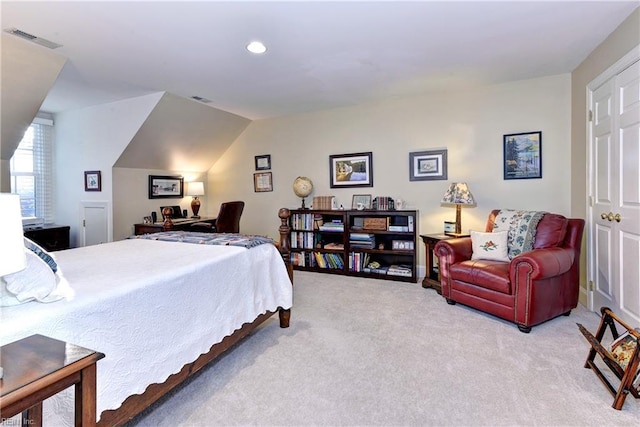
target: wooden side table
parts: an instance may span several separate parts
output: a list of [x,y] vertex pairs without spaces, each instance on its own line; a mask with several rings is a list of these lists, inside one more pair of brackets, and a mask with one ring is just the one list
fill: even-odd
[[444,234],[430,234],[426,235],[420,235],[425,245],[426,261],[425,259],[426,273],[422,283],[423,288],[434,288],[441,295],[441,285],[438,267],[434,260],[433,253],[435,246],[439,241],[462,237],[468,237],[468,234],[458,234],[454,235]]
[[58,393],[72,385],[75,385],[75,426],[96,426],[96,362],[104,357],[104,354],[75,345],[40,335],[33,335],[18,341],[0,347],[1,361],[4,375],[0,382],[0,413],[3,420],[22,413],[23,417],[22,425],[42,426],[42,401]]

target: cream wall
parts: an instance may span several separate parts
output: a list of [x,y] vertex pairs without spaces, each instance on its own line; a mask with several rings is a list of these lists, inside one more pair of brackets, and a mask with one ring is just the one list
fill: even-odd
[[[572,215],[586,219],[587,215],[587,109],[586,88],[589,83],[624,56],[636,46],[640,45],[640,8],[637,9],[599,46],[574,70],[571,76],[572,82],[571,117],[571,156],[573,166],[571,176],[571,211]],[[586,236],[583,240],[583,248],[581,260],[581,286],[580,302],[587,306],[586,281]]]
[[[71,226],[71,247],[79,246],[80,241],[81,225],[81,202],[106,202],[109,207],[109,239],[113,239],[113,202],[112,167],[158,101],[162,93],[159,93],[117,102],[57,114],[55,118],[55,150],[56,212],[55,217],[57,223]],[[101,170],[102,192],[84,192],[84,174],[85,170]],[[138,200],[131,197],[127,203],[136,204]]]
[[207,183],[207,174],[194,172],[123,168],[113,168],[113,205],[115,213],[113,223],[113,240],[122,240],[135,233],[133,224],[143,222],[143,216],[150,216],[152,211],[156,211],[157,217],[161,218],[160,206],[167,206],[180,205],[182,210],[187,209],[189,217],[193,214],[190,206],[192,197],[186,196],[180,199],[148,199],[148,181],[149,175],[179,175],[184,177],[184,193],[187,193],[187,183],[193,181],[203,181],[205,186],[205,196],[201,198],[201,208],[199,212],[200,217],[209,216],[216,217],[217,211],[209,212],[206,205]]
[[[291,189],[296,176],[305,175],[312,179],[315,187],[312,195],[336,195],[339,204],[350,206],[352,194],[369,194],[404,199],[408,209],[419,209],[419,234],[442,232],[444,220],[454,220],[454,208],[440,206],[439,202],[449,182],[467,181],[478,203],[477,208],[463,209],[462,230],[483,229],[489,211],[494,208],[538,209],[569,215],[571,211],[570,200],[570,75],[564,74],[548,77],[451,92],[439,92],[374,104],[254,121],[209,171],[208,211],[214,211],[222,201],[242,199],[246,205],[241,224],[241,232],[277,236],[277,212],[280,207],[295,207],[301,204]],[[503,134],[542,130],[543,179],[503,180]],[[368,151],[373,153],[374,188],[331,189],[329,183],[329,155]],[[409,152],[440,149],[448,149],[448,181],[409,181]],[[253,189],[254,155],[271,154],[274,192],[255,193]],[[422,246],[419,263],[424,264]]]

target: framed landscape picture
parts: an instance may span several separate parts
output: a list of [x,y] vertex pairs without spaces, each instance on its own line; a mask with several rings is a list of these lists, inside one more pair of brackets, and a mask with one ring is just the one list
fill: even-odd
[[440,150],[436,150],[416,152],[409,153],[409,161],[410,181],[431,180],[447,180],[447,149],[442,149]]
[[519,179],[542,178],[542,156],[541,152],[542,140],[542,131],[514,134],[507,134],[503,136],[503,152],[504,156],[503,171],[504,180]]
[[372,152],[359,153],[335,155],[330,155],[330,188],[336,188],[359,187],[373,187]]
[[182,198],[184,190],[184,182],[182,176],[165,176],[149,175],[149,196],[148,194],[149,199],[166,198]]

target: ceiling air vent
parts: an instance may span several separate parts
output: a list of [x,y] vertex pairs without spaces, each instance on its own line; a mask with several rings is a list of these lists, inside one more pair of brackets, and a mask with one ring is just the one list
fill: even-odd
[[204,103],[211,103],[212,101],[208,99],[198,96],[192,96],[191,98],[197,101]]
[[3,30],[8,33],[24,39],[40,45],[51,49],[55,49],[61,47],[62,45],[53,42],[43,38],[39,37],[33,35],[23,31],[16,28],[11,28]]

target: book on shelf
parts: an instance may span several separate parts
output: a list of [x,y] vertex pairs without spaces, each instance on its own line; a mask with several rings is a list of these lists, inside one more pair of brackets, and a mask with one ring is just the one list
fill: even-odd
[[343,232],[344,230],[344,225],[341,220],[334,220],[332,221],[326,221],[321,225],[319,226],[319,230],[321,231],[338,232]]
[[350,233],[350,240],[355,241],[355,240],[359,240],[366,241],[376,237],[375,236],[375,235],[371,233]]
[[331,242],[324,245],[324,249],[339,250],[343,250],[344,248],[344,244],[335,242]]
[[337,204],[334,196],[314,196],[312,204],[312,208],[315,210],[337,210]]
[[350,233],[350,239],[349,243],[350,247],[354,248],[369,249],[373,249],[375,246],[375,235],[367,233]]
[[413,276],[412,275],[412,270],[411,268],[407,266],[395,265],[390,265],[386,274],[391,275],[409,277]]

